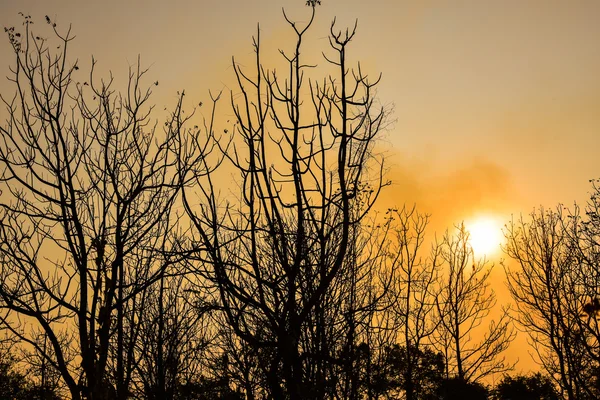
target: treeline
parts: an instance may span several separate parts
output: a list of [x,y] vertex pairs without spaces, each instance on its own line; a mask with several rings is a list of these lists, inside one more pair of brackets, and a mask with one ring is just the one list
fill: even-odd
[[[312,6],[310,20],[303,26],[285,17],[296,37],[290,51],[280,52],[287,67],[281,74],[261,63],[260,36],[254,37],[255,66],[246,70],[233,59],[237,89],[230,94],[234,125],[222,130],[216,117],[221,95],[212,96],[205,119],[196,114],[203,104],[186,111],[184,90],[162,123],[153,121],[152,87],[143,84],[147,72],[138,64],[130,69],[127,87],[122,93],[113,88],[112,78],[96,78],[94,59],[90,71],[82,75],[78,62],[67,57],[73,36],[45,17],[53,38],[35,35],[30,16],[24,16],[23,29],[5,29],[15,54],[9,78],[17,89],[12,97],[3,97],[7,120],[0,129],[1,199],[0,230],[0,321],[11,357],[2,364],[2,377],[16,398],[138,399],[409,399],[498,398],[589,399],[598,397],[597,285],[595,196],[585,215],[542,212],[509,227],[507,253],[519,261],[519,268],[507,268],[511,292],[518,301],[515,312],[498,307],[490,282],[492,266],[474,256],[467,231],[461,225],[438,240],[426,236],[429,217],[407,207],[376,212],[376,199],[389,183],[382,154],[374,147],[388,125],[388,111],[373,97],[379,80],[348,64],[348,48],[357,28],[340,30],[332,23],[324,62],[338,72],[322,77],[302,52],[316,10]],[[531,334],[545,375],[506,377],[490,390],[483,383],[514,368],[502,355],[515,335],[511,315]]]
[[[445,378],[443,372],[444,368],[442,355],[427,351],[418,353],[421,363],[415,375],[418,379],[418,390],[414,398],[436,400],[442,399],[503,400],[529,400],[533,399],[556,400],[561,399],[554,384],[550,378],[539,373],[527,375],[506,376],[495,386],[461,380],[457,377]],[[13,359],[9,358],[0,363],[0,398],[15,400],[62,400],[59,377],[55,375],[40,381],[31,378],[30,374],[38,374],[39,370],[21,372]],[[189,382],[175,381],[172,389],[167,391],[167,399],[194,400],[226,399],[231,400],[242,400],[249,397],[240,387],[234,388],[228,378],[209,378],[199,375]],[[386,364],[377,366],[384,369],[375,374],[371,384],[374,394],[371,398],[403,398],[404,383],[403,378],[406,368],[405,349],[398,345],[386,350],[387,354]],[[130,398],[157,398],[152,394],[132,394]],[[221,369],[220,372],[230,373]]]

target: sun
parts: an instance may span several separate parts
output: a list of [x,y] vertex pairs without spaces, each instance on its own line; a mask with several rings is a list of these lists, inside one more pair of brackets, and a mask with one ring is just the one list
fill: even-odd
[[502,240],[502,233],[500,223],[492,217],[480,217],[465,224],[470,236],[470,242],[476,257],[489,256],[499,251]]

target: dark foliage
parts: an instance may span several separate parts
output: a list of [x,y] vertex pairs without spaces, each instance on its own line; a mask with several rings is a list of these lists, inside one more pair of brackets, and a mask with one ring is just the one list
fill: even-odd
[[450,378],[443,381],[438,389],[438,398],[444,400],[489,400],[489,389],[482,384],[474,382],[470,382],[457,378]]
[[5,357],[0,361],[0,400],[59,400],[60,398],[56,392],[49,388],[38,385],[32,382],[22,373],[17,370],[15,361],[11,356]]
[[[396,344],[386,349],[384,358],[378,366],[372,384],[374,392],[382,395],[392,393],[400,393],[405,392],[409,389],[407,385],[413,384],[412,391],[417,394],[416,399],[427,399],[432,397],[442,382],[445,366],[444,367],[443,355],[428,348],[418,349],[413,346],[406,347]],[[408,362],[409,356],[412,364],[412,369],[408,369]],[[407,373],[411,373],[411,378],[407,379]]]
[[235,391],[230,388],[227,382],[219,379],[214,380],[205,378],[201,378],[198,382],[189,383],[179,386],[176,398],[178,400],[242,400],[246,398],[239,391]]
[[550,378],[540,373],[529,375],[505,376],[495,389],[495,395],[498,400],[557,400],[560,398],[554,384]]

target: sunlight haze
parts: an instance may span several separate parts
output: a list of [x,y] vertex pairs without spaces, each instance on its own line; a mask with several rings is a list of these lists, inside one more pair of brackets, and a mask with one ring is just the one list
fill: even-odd
[[501,224],[494,218],[487,216],[482,216],[470,221],[465,222],[467,230],[469,231],[471,244],[476,257],[487,257],[496,256],[500,251],[500,247],[502,240]]

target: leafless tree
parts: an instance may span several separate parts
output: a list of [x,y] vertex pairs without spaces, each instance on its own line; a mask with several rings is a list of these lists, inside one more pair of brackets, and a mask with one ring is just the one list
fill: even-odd
[[[336,383],[330,367],[344,364],[343,356],[329,347],[334,333],[331,325],[314,330],[313,326],[337,311],[336,320],[359,310],[357,302],[345,309],[330,308],[331,295],[347,294],[347,270],[360,262],[353,250],[354,239],[384,184],[382,161],[373,154],[373,144],[385,123],[386,112],[373,99],[373,89],[378,80],[370,81],[360,68],[350,73],[347,58],[347,49],[356,29],[337,32],[332,23],[330,41],[333,56],[325,57],[338,71],[337,77],[330,76],[321,81],[307,80],[305,75],[310,67],[302,56],[305,34],[312,24],[315,10],[313,6],[309,22],[302,26],[286,18],[297,37],[292,53],[281,52],[289,67],[282,77],[262,64],[259,37],[255,38],[256,68],[252,75],[233,62],[240,92],[232,96],[232,106],[237,121],[233,139],[216,139],[223,153],[237,170],[239,189],[237,201],[217,198],[214,179],[210,174],[198,179],[195,189],[184,189],[184,200],[186,209],[196,229],[199,248],[197,256],[205,270],[199,272],[213,281],[218,291],[219,302],[228,324],[245,346],[255,350],[255,356],[263,361],[269,398],[318,398]],[[346,342],[346,355],[352,359],[355,343]],[[353,384],[348,380],[341,386]]]
[[394,343],[396,326],[391,319],[394,298],[392,288],[396,271],[390,259],[393,243],[392,218],[388,215],[381,216],[376,213],[352,229],[345,263],[315,311],[309,318],[309,322],[303,334],[303,349],[305,353],[317,355],[313,363],[309,365],[316,376],[309,378],[321,383],[316,386],[324,391],[315,395],[319,398],[371,398],[372,383],[377,360],[384,356],[383,352]]
[[[14,354],[18,348],[22,355],[22,359],[20,363],[22,365],[29,380],[37,387],[41,394],[46,393],[50,399],[50,394],[54,393],[59,397],[65,397],[69,394],[61,378],[60,372],[48,362],[45,355],[52,350],[49,346],[49,342],[46,335],[42,330],[38,329],[39,334],[32,336],[32,340],[34,340],[42,350],[42,353],[34,349],[29,349],[21,347],[19,341],[14,342],[12,348]],[[45,399],[45,397],[40,398]]]
[[[138,65],[131,68],[125,92],[121,95],[113,87],[113,79],[99,80],[94,72],[96,63],[93,59],[89,76],[80,75],[78,62],[68,58],[69,43],[74,39],[69,29],[64,35],[47,16],[53,38],[47,39],[32,33],[30,16],[26,16],[22,32],[12,27],[6,30],[14,52],[11,80],[15,88],[14,97],[2,97],[7,121],[0,128],[1,201],[0,208],[0,306],[2,310],[2,325],[41,354],[52,367],[58,370],[73,399],[127,398],[128,390],[126,377],[129,361],[124,328],[127,308],[138,294],[159,280],[177,260],[163,255],[170,245],[169,232],[177,228],[172,209],[193,160],[182,150],[184,142],[192,140],[195,131],[185,136],[181,128],[187,119],[182,113],[182,93],[162,132],[151,119],[150,90],[142,85],[146,71]],[[42,347],[33,335],[41,331],[47,339],[47,348]],[[115,371],[109,374],[109,366],[114,362]],[[109,361],[112,349],[115,359]]]
[[532,213],[527,220],[522,217],[508,225],[506,232],[507,242],[505,251],[518,264],[514,266],[506,265],[509,289],[514,300],[517,320],[529,335],[531,344],[541,365],[558,383],[564,396],[568,399],[586,399],[597,398],[599,391],[600,355],[598,345],[599,337],[597,315],[599,310],[598,297],[599,277],[597,259],[597,201],[595,193],[586,209],[586,216],[582,216],[577,205],[570,211],[561,206],[549,211],[541,209]]
[[398,328],[397,342],[401,344],[404,355],[402,384],[402,390],[407,400],[419,399],[419,383],[416,375],[421,361],[419,357],[425,349],[430,349],[433,343],[432,336],[436,331],[440,322],[436,307],[436,300],[440,294],[440,268],[442,264],[442,259],[439,246],[431,246],[431,251],[427,251],[424,247],[426,242],[426,231],[430,216],[419,213],[414,206],[410,209],[405,206],[400,209],[391,209],[387,212],[393,217],[394,243],[392,249],[394,258],[391,264],[396,271],[395,275],[393,312],[392,317]]
[[579,335],[587,356],[590,360],[590,364],[595,366],[594,376],[585,376],[584,381],[589,396],[600,396],[600,327],[598,320],[600,313],[600,190],[598,184],[600,180],[591,180],[592,186],[592,192],[583,212],[576,204],[570,211],[566,222],[562,223],[568,237],[572,260],[575,267],[568,271],[573,274],[573,278],[569,280],[569,292],[577,294],[577,301],[569,302],[571,318],[577,323],[576,331]]
[[209,304],[193,304],[189,301],[191,284],[186,283],[185,274],[171,277],[162,277],[156,285],[151,286],[138,297],[137,302],[131,310],[127,324],[130,340],[134,347],[133,354],[129,359],[135,360],[133,364],[131,391],[140,399],[176,399],[182,387],[190,384],[205,373],[214,334],[209,316],[212,308]]
[[[462,381],[477,382],[481,379],[492,374],[510,371],[515,365],[507,362],[502,352],[507,349],[515,334],[506,309],[501,314],[497,320],[491,320],[486,330],[480,328],[489,316],[496,303],[494,291],[490,287],[490,276],[492,269],[484,259],[476,260],[469,242],[469,234],[464,225],[460,225],[455,234],[446,233],[441,243],[439,251],[445,268],[443,288],[438,295],[436,305],[440,319],[438,334],[438,349],[446,355],[446,377],[456,377]],[[479,340],[474,339],[475,335],[483,337]]]

